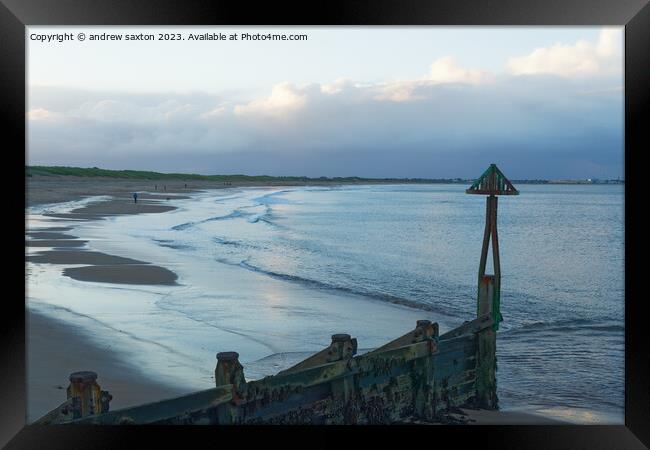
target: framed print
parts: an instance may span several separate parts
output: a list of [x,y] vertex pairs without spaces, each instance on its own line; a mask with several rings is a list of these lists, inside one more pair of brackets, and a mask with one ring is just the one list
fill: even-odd
[[330,2],[305,8],[287,4],[248,6],[231,2],[3,1],[0,10],[5,135],[15,156],[24,147],[25,175],[6,186],[24,186],[24,200],[6,208],[24,238],[24,285],[13,263],[5,279],[25,295],[7,301],[3,359],[3,443],[7,448],[115,446],[126,439],[184,443],[276,434],[308,444],[346,432],[379,439],[390,434],[406,440],[418,436],[436,446],[443,436],[459,443],[509,448],[643,448],[648,445],[648,353],[643,334],[647,308],[639,296],[639,215],[640,152],[646,140],[641,113],[647,106],[649,6],[644,1],[580,3],[490,2]]

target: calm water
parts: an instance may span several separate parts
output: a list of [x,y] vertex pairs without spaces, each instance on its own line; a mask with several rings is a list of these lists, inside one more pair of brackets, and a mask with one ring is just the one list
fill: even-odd
[[[33,268],[28,285],[33,307],[58,306],[134,336],[123,348],[135,358],[149,358],[152,367],[165,366],[166,375],[185,369],[203,373],[200,386],[209,388],[216,341],[240,352],[248,374],[273,373],[327,344],[331,332],[348,332],[358,337],[361,346],[373,347],[409,330],[417,317],[440,321],[442,331],[476,316],[476,282],[484,225],[485,197],[464,194],[465,185],[387,185],[324,188],[246,189],[202,193],[189,200],[177,201],[178,210],[163,214],[117,217],[94,224],[78,224],[74,234],[89,239],[90,248],[159,263],[179,273],[180,287],[146,288],[102,285],[72,281],[44,266]],[[502,272],[502,313],[504,318],[498,334],[498,393],[502,408],[534,410],[579,421],[623,423],[624,391],[624,235],[622,186],[520,185],[521,196],[499,199],[499,230]],[[92,325],[95,338],[105,328]],[[134,350],[148,341],[157,344]],[[280,360],[263,357],[282,354]],[[171,351],[164,355],[160,344]],[[268,368],[258,361],[270,361]]]
[[[502,310],[504,321],[500,327],[498,351],[499,397],[503,406],[549,408],[558,407],[595,409],[622,417],[624,389],[624,231],[622,186],[598,186],[522,185],[520,197],[501,197],[499,207],[499,226],[502,268]],[[216,221],[244,218],[250,223],[262,221],[273,231],[248,236],[233,226],[220,226],[213,238],[223,261],[314,288],[348,291],[445,314],[458,324],[475,314],[476,279],[484,225],[485,197],[465,195],[463,185],[398,185],[289,190],[259,197],[226,216],[212,217]]]

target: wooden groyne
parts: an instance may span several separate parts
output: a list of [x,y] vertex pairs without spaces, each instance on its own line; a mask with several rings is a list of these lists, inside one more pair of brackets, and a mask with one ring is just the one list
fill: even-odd
[[[476,318],[439,336],[438,324],[427,320],[419,320],[414,328],[402,336],[365,354],[357,355],[357,340],[347,334],[335,334],[326,348],[293,366],[274,375],[247,382],[237,352],[222,352],[217,354],[214,388],[166,400],[109,412],[110,394],[99,387],[96,374],[92,372],[78,372],[71,375],[66,402],[40,419],[37,424],[195,424],[220,425],[247,424],[386,424],[410,421],[445,422],[449,413],[459,407],[498,409],[496,370],[496,333],[501,316],[499,309],[500,297],[500,271],[496,230],[496,195],[518,193],[493,164],[483,175],[467,192],[488,195],[486,225],[479,274]],[[485,275],[485,265],[490,237],[492,238],[495,275]]]

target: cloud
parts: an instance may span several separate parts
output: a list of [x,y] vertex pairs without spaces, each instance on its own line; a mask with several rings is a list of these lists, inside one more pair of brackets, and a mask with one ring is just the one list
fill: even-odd
[[[553,178],[621,176],[622,167],[623,105],[619,78],[608,71],[618,60],[617,33],[605,29],[595,45],[583,41],[557,51],[559,43],[534,56],[553,69],[552,76],[527,77],[516,74],[495,74],[475,68],[461,67],[452,57],[437,58],[420,78],[367,84],[341,78],[330,83],[298,85],[284,82],[273,86],[268,95],[257,98],[237,98],[241,93],[220,96],[201,93],[137,94],[29,87],[29,164],[89,166],[209,173],[234,173],[323,176],[352,175],[386,177],[470,177],[491,161],[508,161],[513,168],[512,177]],[[557,76],[562,68],[575,75],[575,67],[590,67],[567,62],[578,55],[598,64],[597,77]],[[578,172],[579,167],[599,167],[599,174]],[[527,61],[529,72],[540,61]]]
[[304,89],[298,88],[290,83],[282,83],[274,86],[269,97],[263,99],[255,100],[243,105],[236,105],[233,112],[237,115],[258,115],[270,117],[285,117],[289,114],[301,110],[307,103],[307,95]]
[[206,119],[212,119],[224,117],[225,115],[229,113],[229,105],[226,101],[209,110],[201,114],[199,118]]
[[415,81],[407,81],[403,82],[398,82],[388,83],[382,86],[376,87],[377,93],[373,98],[380,101],[404,102],[422,99],[421,96],[414,95],[414,91],[420,86],[424,85],[425,83]]
[[321,85],[321,92],[328,94],[338,94],[347,89],[354,87],[355,83],[351,79],[347,78],[339,78],[332,83],[326,84]]
[[458,66],[454,58],[447,56],[436,60],[431,64],[429,74],[427,81],[434,83],[456,83],[479,84],[492,80],[492,75],[487,71],[476,69],[465,69]]
[[492,81],[494,77],[490,72],[477,69],[466,69],[459,66],[454,58],[447,56],[436,60],[431,64],[429,73],[421,78],[414,80],[398,81],[376,86],[377,93],[374,98],[381,101],[404,102],[422,100],[425,96],[416,94],[418,91],[428,87],[440,84],[458,84],[477,85]]
[[57,114],[44,108],[33,108],[27,112],[27,116],[28,120],[32,121],[47,120],[51,120],[57,118]]
[[544,47],[536,49],[528,55],[510,58],[507,63],[507,70],[514,75],[530,75],[539,74],[556,75],[564,77],[577,77],[619,74],[622,68],[622,33],[620,29],[604,28],[600,33],[598,41],[594,43],[586,40],[580,40],[572,45],[557,43],[549,47]]

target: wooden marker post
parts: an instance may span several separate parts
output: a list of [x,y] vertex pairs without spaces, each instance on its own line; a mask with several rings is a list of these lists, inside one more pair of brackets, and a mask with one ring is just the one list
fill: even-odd
[[[518,195],[519,193],[512,184],[495,165],[491,164],[489,168],[465,192],[469,194],[475,194],[486,195],[486,219],[478,276],[477,318],[489,314],[492,318],[493,323],[492,327],[486,328],[477,333],[477,354],[476,395],[478,406],[495,410],[498,406],[498,399],[496,393],[496,332],[502,319],[500,311],[500,298],[501,276],[497,227],[497,217],[498,195]],[[490,238],[492,242],[492,252],[494,275],[485,275]]]

